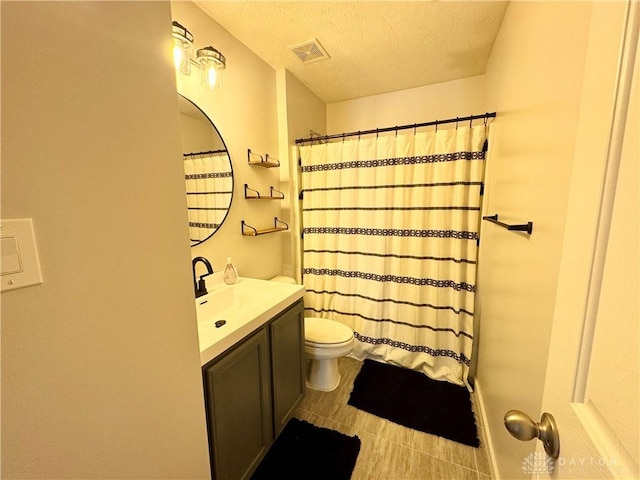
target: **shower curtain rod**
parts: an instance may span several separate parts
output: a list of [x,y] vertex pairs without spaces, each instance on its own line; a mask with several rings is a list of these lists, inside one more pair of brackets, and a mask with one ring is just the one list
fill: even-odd
[[218,150],[212,150],[199,152],[183,153],[183,157],[202,156],[207,155],[211,155],[221,153],[228,153],[226,149],[220,149]]
[[496,118],[496,112],[487,113],[479,115],[474,115],[463,117],[459,117],[443,120],[437,120],[429,122],[397,126],[353,132],[320,136],[316,136],[305,138],[296,139],[295,142],[297,144],[315,141],[321,141],[352,136],[369,134],[386,132],[412,128],[416,128],[451,123],[456,123],[481,119]]

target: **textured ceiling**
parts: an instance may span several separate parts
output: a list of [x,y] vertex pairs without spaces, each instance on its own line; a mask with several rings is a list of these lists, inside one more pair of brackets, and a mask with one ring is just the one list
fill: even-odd
[[[504,1],[353,1],[349,2],[327,1],[252,1],[246,0],[224,1],[194,0],[198,6],[273,68],[285,68],[325,102],[330,103],[483,74],[484,70],[508,3]],[[288,48],[316,37],[330,56],[327,60],[305,64]]]

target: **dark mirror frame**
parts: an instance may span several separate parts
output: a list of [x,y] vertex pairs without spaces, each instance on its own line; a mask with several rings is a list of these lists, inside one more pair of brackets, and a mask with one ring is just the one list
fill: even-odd
[[[180,97],[191,104],[209,123],[212,127],[214,132],[218,137],[226,152],[229,163],[229,168],[231,175],[231,189],[229,203],[224,216],[214,229],[205,238],[198,240],[191,239],[191,247],[201,244],[213,236],[220,228],[223,225],[229,214],[233,201],[235,181],[234,177],[233,166],[228,149],[221,134],[213,122],[205,112],[194,102],[182,94],[178,94],[180,102]],[[195,152],[191,152],[185,151],[185,147],[183,144],[183,154]],[[184,126],[181,121],[181,128],[184,128]],[[182,109],[179,110],[182,114]],[[191,227],[191,222],[188,226]],[[184,156],[182,160],[184,162]],[[186,180],[186,174],[185,176],[185,182]]]

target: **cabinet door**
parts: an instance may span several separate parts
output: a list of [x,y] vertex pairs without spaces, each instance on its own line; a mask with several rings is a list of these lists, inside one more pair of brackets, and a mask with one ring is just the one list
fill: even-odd
[[305,393],[306,379],[304,348],[305,343],[304,334],[304,317],[303,302],[300,301],[274,319],[270,326],[271,360],[273,384],[273,409],[275,434],[278,435],[290,417]]
[[273,439],[271,400],[271,387],[270,362],[266,329],[262,329],[220,359],[204,369],[210,450],[213,476],[215,480],[236,480],[246,478],[251,474],[265,454]]

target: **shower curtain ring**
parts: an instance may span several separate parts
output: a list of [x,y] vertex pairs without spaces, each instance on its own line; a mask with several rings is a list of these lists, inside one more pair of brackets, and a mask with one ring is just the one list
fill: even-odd
[[458,125],[459,117],[456,117],[456,127],[455,125],[456,130],[458,129]]

